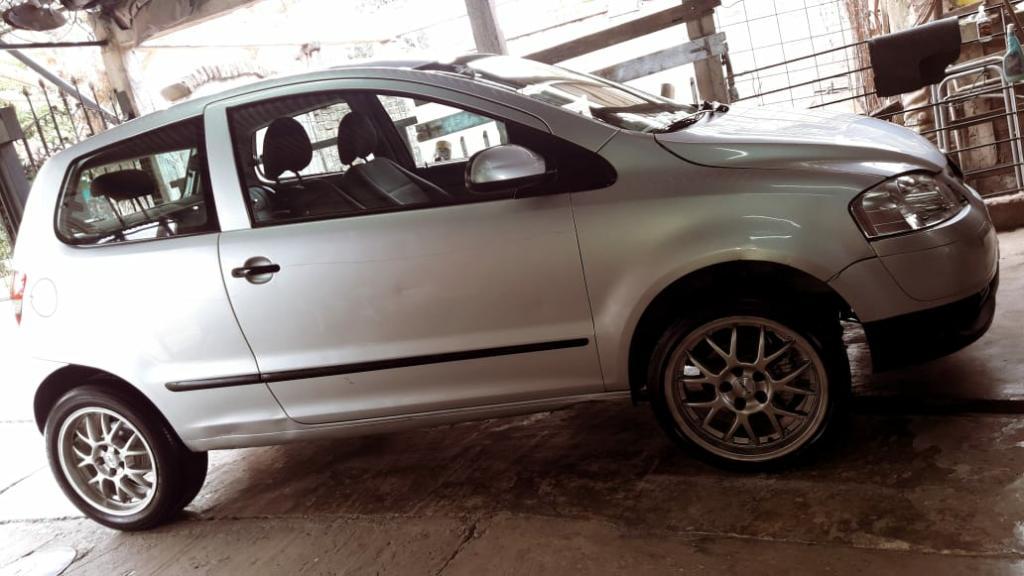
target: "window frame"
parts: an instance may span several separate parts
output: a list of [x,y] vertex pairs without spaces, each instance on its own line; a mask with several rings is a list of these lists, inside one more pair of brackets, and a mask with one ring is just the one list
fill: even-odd
[[[481,93],[475,89],[476,85],[467,81],[451,85],[436,72],[401,71],[367,70],[326,71],[311,78],[300,78],[226,96],[205,105],[203,111],[207,132],[207,160],[213,184],[213,191],[218,201],[218,218],[224,233],[261,227],[278,226],[377,214],[382,211],[369,210],[333,216],[318,216],[263,223],[255,221],[243,168],[238,162],[237,141],[230,125],[237,109],[250,105],[286,97],[298,97],[318,92],[389,94],[441,102],[540,132],[595,155],[594,146],[607,140],[615,131],[600,123],[584,119],[505,90]],[[573,127],[581,127],[580,140],[562,138],[552,134],[552,127]],[[406,147],[399,141],[395,158],[403,168],[419,173],[411,162],[398,160]],[[396,148],[396,143],[381,139]],[[447,204],[442,207],[459,206]],[[425,206],[415,209],[429,209]]]
[[[55,236],[62,244],[78,249],[93,249],[179,239],[221,233],[222,229],[216,205],[216,200],[212,185],[212,176],[207,155],[205,119],[201,114],[173,121],[126,137],[77,157],[70,162],[62,178],[53,213],[53,228]],[[62,206],[66,199],[70,188],[83,170],[83,166],[96,158],[119,148],[130,146],[131,140],[158,132],[188,125],[195,124],[198,130],[197,139],[194,148],[201,158],[200,168],[200,180],[203,186],[206,209],[208,230],[162,237],[127,239],[115,242],[97,243],[81,242],[67,236],[62,229],[61,224]],[[145,158],[146,154],[134,158]]]

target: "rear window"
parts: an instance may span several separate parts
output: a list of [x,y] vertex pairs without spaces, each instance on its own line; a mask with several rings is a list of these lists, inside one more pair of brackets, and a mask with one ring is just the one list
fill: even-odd
[[201,120],[197,119],[167,127],[135,137],[81,161],[75,167],[61,198],[57,222],[58,232],[64,241],[81,245],[113,243],[164,238],[216,231],[215,213],[212,206],[202,146],[203,138]]

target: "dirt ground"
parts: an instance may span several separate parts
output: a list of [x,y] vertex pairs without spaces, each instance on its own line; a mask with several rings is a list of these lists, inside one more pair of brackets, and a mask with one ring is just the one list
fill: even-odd
[[[0,443],[5,457],[0,472],[0,574],[40,574],[63,554],[76,555],[68,574],[669,574],[1019,574],[1024,572],[1024,417],[1024,231],[1002,234],[1002,280],[997,321],[984,339],[956,355],[912,369],[875,376],[866,374],[863,344],[851,333],[855,378],[854,412],[837,441],[814,460],[784,472],[753,475],[732,474],[702,464],[670,444],[657,429],[648,407],[619,403],[596,403],[554,412],[372,437],[213,453],[209,480],[200,496],[177,521],[148,533],[122,535],[85,520],[65,499],[49,475],[40,436],[29,419],[29,397],[3,377],[0,392]],[[12,334],[0,328],[0,349]]]

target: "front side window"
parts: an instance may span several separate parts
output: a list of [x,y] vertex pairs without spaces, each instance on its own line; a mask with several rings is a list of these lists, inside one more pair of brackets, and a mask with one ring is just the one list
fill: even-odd
[[479,151],[495,146],[509,143],[505,123],[481,115],[444,104],[399,96],[381,95],[379,99],[408,147],[418,169],[440,164],[463,162]]
[[137,136],[83,160],[77,164],[62,196],[58,214],[58,232],[65,241],[75,244],[88,245],[161,238],[215,231],[217,227],[211,201],[202,148],[203,137],[201,120],[196,119]]
[[[247,197],[252,224],[259,227],[305,221],[332,219],[510,199],[521,192],[534,194],[571,192],[604,187],[615,181],[614,169],[601,156],[551,134],[453,103],[425,99],[417,95],[356,90],[313,92],[268,99],[229,108],[228,117],[240,181]],[[528,191],[499,187],[492,189],[470,188],[466,182],[466,163],[478,151],[507,144],[524,146],[544,158],[549,177]]]
[[493,200],[512,196],[510,191],[488,193],[468,191],[465,184],[463,164],[476,152],[510,142],[506,125],[500,120],[438,102],[427,101],[408,96],[359,91],[326,91],[276,98],[232,108],[228,113],[241,182],[247,194],[253,224],[270,225],[303,220],[337,218]]

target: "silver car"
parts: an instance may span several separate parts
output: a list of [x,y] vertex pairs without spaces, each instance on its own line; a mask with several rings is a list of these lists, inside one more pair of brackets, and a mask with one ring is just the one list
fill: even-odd
[[998,244],[986,207],[955,166],[921,136],[900,127],[855,115],[684,105],[591,76],[505,56],[478,55],[445,62],[394,62],[348,67],[263,82],[173,107],[110,130],[53,157],[35,179],[16,248],[13,298],[25,349],[18,385],[35,387],[34,411],[59,485],[84,513],[106,526],[127,530],[150,528],[186,507],[205,482],[207,451],[358,434],[555,409],[583,401],[618,398],[649,404],[670,438],[718,464],[746,469],[785,464],[821,445],[849,393],[850,372],[842,337],[844,320],[863,324],[876,371],[947,354],[977,339],[992,322],[998,274]]

